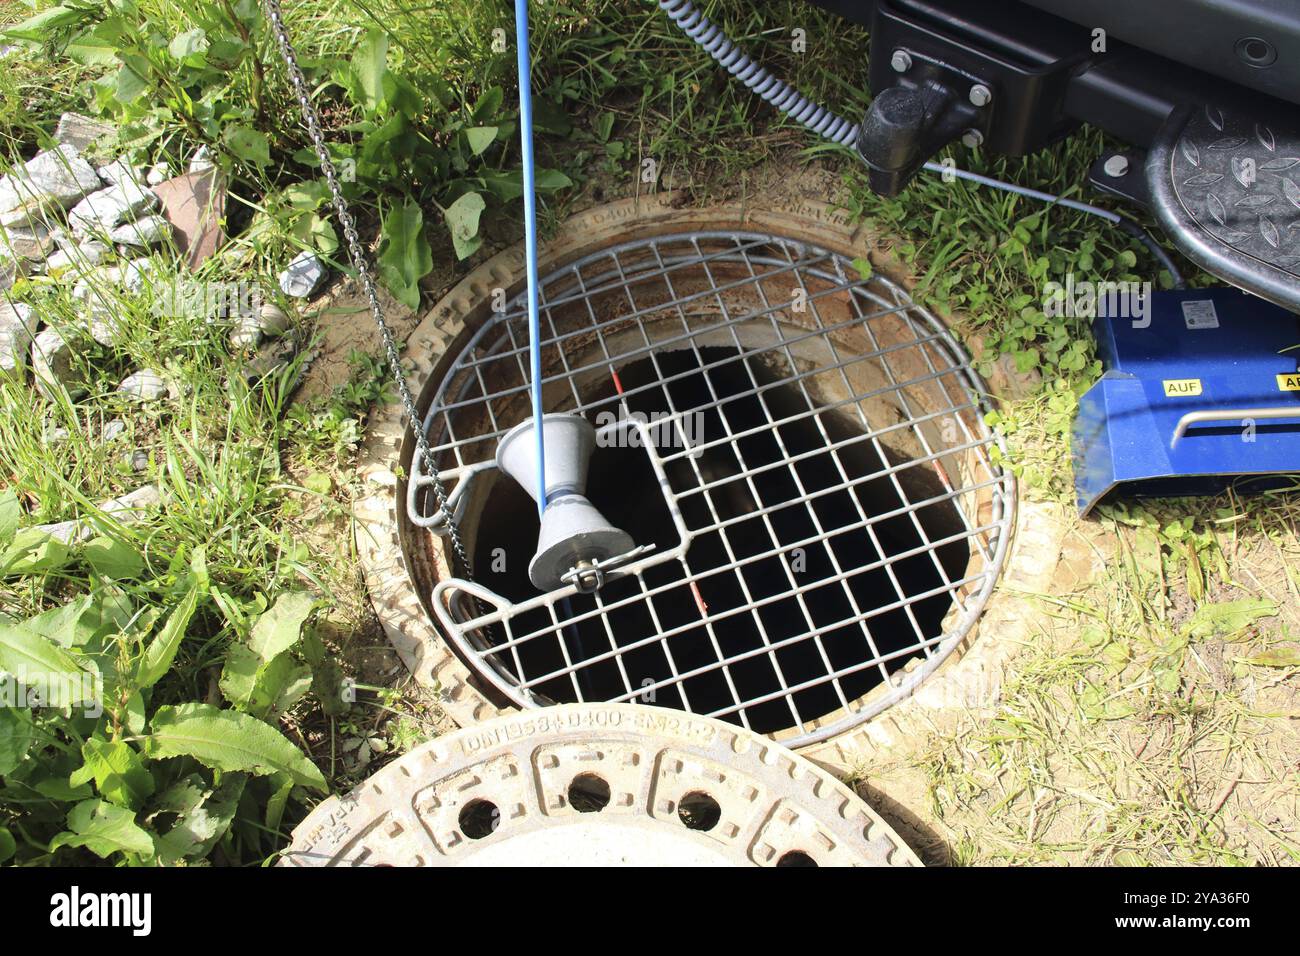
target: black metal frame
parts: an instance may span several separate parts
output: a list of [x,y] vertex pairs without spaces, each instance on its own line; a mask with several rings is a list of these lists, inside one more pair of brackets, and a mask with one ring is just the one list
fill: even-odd
[[[1207,102],[1300,121],[1298,107],[1108,36],[1105,51],[1095,51],[1093,30],[1017,0],[812,0],[816,4],[869,28],[871,48],[869,83],[876,99],[893,88],[919,97],[920,106],[899,93],[891,94],[865,125],[858,147],[875,173],[872,185],[885,194],[897,193],[920,164],[952,140],[972,130],[989,151],[1022,156],[1052,143],[1082,122],[1098,127],[1143,150],[1162,140],[1169,117],[1185,106]],[[914,118],[918,109],[924,114],[899,144],[898,115]],[[970,90],[979,85],[990,93],[984,105],[971,110]]]

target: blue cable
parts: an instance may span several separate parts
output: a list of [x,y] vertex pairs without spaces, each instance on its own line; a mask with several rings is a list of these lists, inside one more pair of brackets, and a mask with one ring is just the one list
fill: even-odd
[[537,227],[534,161],[532,129],[532,111],[527,0],[515,0],[516,37],[520,106],[520,130],[524,204],[530,363],[531,369],[531,394],[536,444],[537,500],[539,519],[544,513],[547,502],[545,478],[545,452],[542,422],[542,391],[541,344],[538,298]]

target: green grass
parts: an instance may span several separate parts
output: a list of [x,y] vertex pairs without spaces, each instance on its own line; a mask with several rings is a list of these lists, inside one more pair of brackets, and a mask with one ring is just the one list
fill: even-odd
[[[88,345],[75,393],[41,400],[27,380],[0,381],[0,485],[16,494],[23,526],[82,517],[131,559],[131,573],[112,575],[83,547],[52,571],[0,577],[0,606],[10,622],[61,607],[85,595],[129,601],[132,618],[106,646],[129,670],[140,656],[139,620],[156,613],[155,631],[195,579],[190,565],[201,549],[210,583],[167,674],[151,689],[148,714],[167,704],[223,701],[222,672],[262,611],[283,594],[306,590],[319,600],[292,658],[313,671],[312,691],[268,721],[314,760],[335,789],[353,785],[384,759],[449,726],[435,705],[409,683],[369,612],[357,575],[350,523],[353,455],[366,409],[385,392],[386,371],[374,357],[358,356],[353,378],[327,397],[305,402],[292,389],[309,349],[288,369],[248,385],[225,328],[194,315],[166,318],[156,308],[160,287],[134,295],[104,291],[127,333],[111,350]],[[1018,659],[995,716],[926,739],[916,761],[951,860],[958,862],[1156,862],[1295,862],[1295,754],[1277,741],[1294,713],[1295,669],[1248,662],[1293,640],[1297,589],[1293,505],[1279,496],[1244,502],[1175,503],[1108,513],[1100,527],[1126,558],[1066,601],[1044,597],[1060,625]],[[872,196],[860,167],[842,151],[825,149],[730,81],[646,1],[578,0],[535,8],[535,83],[557,130],[540,136],[541,162],[563,170],[577,185],[546,200],[547,225],[593,196],[633,194],[641,160],[656,159],[659,189],[684,187],[696,201],[746,196],[765,171],[819,163],[844,181],[838,198],[919,281],[918,296],[938,307],[968,339],[982,338],[988,363],[1001,356],[1042,374],[1040,388],[997,412],[1026,494],[1068,504],[1067,434],[1076,396],[1096,370],[1084,323],[1052,321],[1041,312],[1042,284],[1069,271],[1141,280],[1155,271],[1146,251],[1098,219],[986,190],[922,177],[897,200]],[[367,29],[381,25],[390,35],[390,67],[430,101],[449,93],[448,116],[460,116],[495,86],[506,92],[493,123],[512,121],[514,53],[494,48],[495,30],[514,37],[508,9],[464,0],[419,4],[396,0],[290,4],[289,24],[303,57],[320,63],[350,56]],[[262,168],[231,162],[233,227],[246,230],[198,278],[273,283],[274,273],[301,240],[281,190],[312,174],[295,152],[306,144],[268,36],[259,37],[260,72],[250,62],[221,82],[269,136],[271,162]],[[865,37],[806,4],[789,0],[761,9],[734,0],[704,5],[761,62],[849,116],[864,108]],[[102,68],[70,62],[50,46],[0,73],[0,153],[30,156],[66,108],[93,112],[84,87]],[[250,778],[229,828],[193,859],[250,865],[272,857],[314,796],[299,788],[282,816],[265,813],[285,797],[273,776]],[[94,860],[87,849],[47,850],[74,802],[67,794],[20,792],[0,786],[0,831],[12,835],[19,863]],[[955,147],[959,165],[1076,197],[1103,138],[1089,130],[1026,160],[995,160]],[[1195,605],[1265,597],[1281,610],[1240,641],[1198,637],[1171,654]],[[184,162],[199,143],[188,119],[156,114],[131,116],[149,132],[132,146],[139,161]],[[66,282],[38,280],[15,289],[53,326],[76,330],[80,321]],[[164,504],[139,524],[108,519],[96,506],[146,480],[163,488]],[[112,391],[129,370],[160,368],[179,389],[176,400],[140,407]],[[63,778],[74,772],[86,726],[69,722],[44,746]],[[165,39],[193,25],[184,4],[144,0],[139,10]],[[345,140],[358,115],[334,85],[321,93],[332,140]],[[192,771],[214,787],[221,775],[186,757],[152,764],[159,791]],[[395,179],[358,197],[366,220],[404,193]],[[484,155],[489,172],[515,169],[518,148],[509,136]],[[442,225],[436,205],[456,176],[430,179],[425,221]],[[113,707],[101,732],[138,750],[148,734],[123,732]],[[125,421],[127,437],[108,446],[98,439],[109,419]],[[426,281],[425,305],[456,277],[449,268]],[[138,475],[122,459],[132,447],[148,451],[149,469]],[[291,310],[304,341],[314,334],[312,309]],[[159,254],[159,286],[180,272],[172,255]],[[790,26],[806,29],[807,51],[792,49]],[[430,120],[431,143],[443,150],[451,140]],[[517,228],[517,201],[494,208]],[[358,682],[354,703],[340,696],[344,678]],[[434,237],[434,256],[451,261],[450,244]],[[27,8],[3,6],[0,15],[16,21]],[[62,445],[46,440],[53,427],[68,431]],[[1214,783],[1239,779],[1228,794]],[[132,808],[152,822],[148,803]]]

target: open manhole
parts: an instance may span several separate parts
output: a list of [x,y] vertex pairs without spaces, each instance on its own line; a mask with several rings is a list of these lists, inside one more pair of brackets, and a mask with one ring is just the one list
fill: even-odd
[[469,583],[444,549],[431,485],[416,461],[404,486],[403,547],[422,599],[460,658],[495,696],[522,708],[585,701],[637,701],[716,717],[800,747],[844,732],[906,696],[958,646],[975,625],[1005,561],[1014,509],[1014,479],[995,463],[996,438],[983,423],[985,388],[945,326],[884,277],[863,278],[848,258],[805,242],[755,231],[674,232],[609,245],[552,270],[541,282],[544,410],[582,414],[599,429],[586,494],[611,522],[650,549],[591,596],[569,589],[539,594],[526,573],[539,531],[535,506],[523,488],[491,466],[499,438],[530,415],[526,318],[521,296],[462,331],[422,393],[423,424],[453,497],[477,577]]
[[325,799],[296,829],[282,866],[587,866],[592,865],[919,866],[916,855],[875,811],[825,771],[772,742],[722,722],[636,705],[560,705],[541,714],[514,714],[435,739],[390,763],[348,794]]

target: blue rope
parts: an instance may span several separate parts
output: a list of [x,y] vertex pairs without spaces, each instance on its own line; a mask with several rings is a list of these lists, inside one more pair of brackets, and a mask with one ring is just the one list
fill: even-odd
[[527,286],[532,406],[536,444],[537,502],[539,517],[544,513],[547,502],[545,479],[545,453],[542,423],[542,393],[541,344],[538,300],[537,227],[530,74],[529,34],[527,0],[515,0],[516,37],[520,106],[520,129],[525,217],[525,238],[527,269]]

